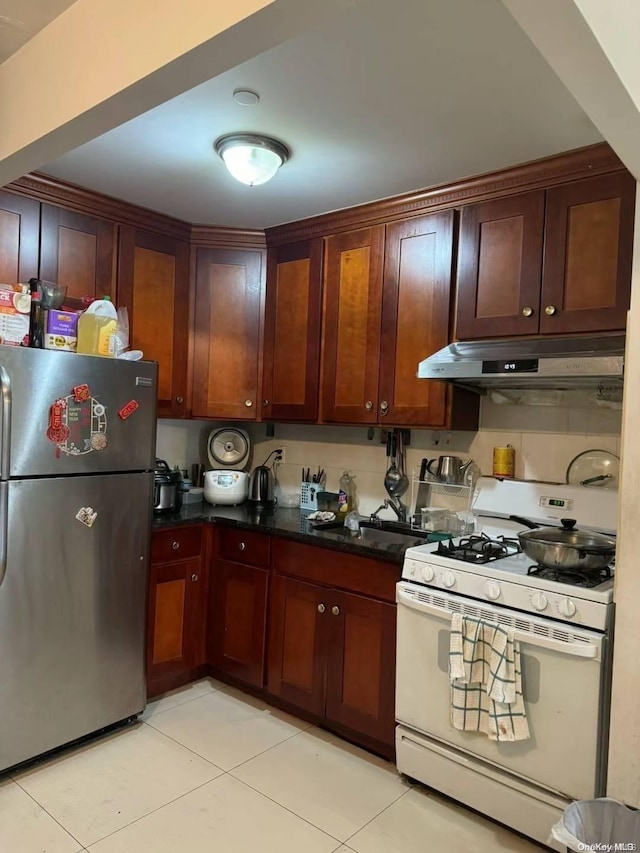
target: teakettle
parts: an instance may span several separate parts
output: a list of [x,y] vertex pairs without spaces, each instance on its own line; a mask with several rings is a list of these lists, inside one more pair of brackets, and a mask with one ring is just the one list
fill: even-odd
[[[432,459],[427,462],[426,469],[434,478],[441,482],[449,484],[463,484],[465,480],[465,473],[467,469],[472,463],[471,459],[465,462],[456,456],[441,456],[436,459]],[[431,466],[437,464],[436,470]]]
[[256,467],[251,475],[248,494],[248,500],[254,503],[266,505],[270,505],[274,503],[274,477],[271,468],[265,465],[261,465]]

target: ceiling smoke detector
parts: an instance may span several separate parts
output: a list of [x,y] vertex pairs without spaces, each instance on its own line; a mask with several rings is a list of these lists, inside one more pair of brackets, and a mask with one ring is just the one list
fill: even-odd
[[260,96],[252,90],[239,88],[233,91],[233,97],[234,101],[239,104],[245,106],[255,106],[260,100]]

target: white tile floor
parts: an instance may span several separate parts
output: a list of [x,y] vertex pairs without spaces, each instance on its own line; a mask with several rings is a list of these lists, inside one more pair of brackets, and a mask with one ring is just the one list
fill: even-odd
[[208,678],[152,702],[138,724],[64,753],[47,762],[0,781],[0,852],[5,853],[168,853],[360,853],[497,853],[540,853],[541,848],[443,798],[407,784],[389,764],[333,736]]

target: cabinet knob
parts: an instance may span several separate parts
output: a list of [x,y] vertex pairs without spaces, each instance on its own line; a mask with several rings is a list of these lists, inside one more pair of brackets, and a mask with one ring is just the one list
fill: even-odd
[[245,542],[240,542],[239,545],[239,550],[243,551],[246,549],[246,545]]
[[545,307],[545,314],[548,316],[552,316],[556,314],[557,310],[557,308],[553,305],[549,305]]
[[265,408],[266,407],[269,405],[269,400],[267,399],[263,399],[262,404]]
[[198,581],[199,579],[199,575],[195,573],[194,572],[191,576],[191,581],[194,582]]
[[332,608],[332,613],[335,617],[336,616],[340,614],[340,611],[339,607],[334,605]]
[[177,396],[176,399],[176,403],[181,405],[184,401],[184,398],[181,396]]
[[522,309],[522,315],[527,318],[533,316],[534,312],[533,308],[529,307],[531,306],[527,306]]
[[248,408],[252,407],[253,403],[253,401],[249,399],[245,400],[245,406]]
[[319,605],[318,603],[317,609],[319,613],[324,613],[326,609],[324,604],[320,603]]
[[174,550],[178,550],[180,546],[180,543],[177,541],[173,541],[172,544],[172,549]]
[[389,407],[387,401],[383,400],[380,405],[380,411],[382,415],[386,415],[388,412]]
[[365,410],[369,412],[372,411],[373,407],[373,402],[370,400],[368,400],[365,404]]

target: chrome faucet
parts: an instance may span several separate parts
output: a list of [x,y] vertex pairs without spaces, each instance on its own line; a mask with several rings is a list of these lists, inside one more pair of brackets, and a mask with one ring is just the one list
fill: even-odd
[[391,508],[395,513],[399,522],[406,523],[407,517],[407,508],[399,498],[394,499],[385,499],[383,503],[370,515],[370,520],[380,525],[381,521],[378,516],[383,509]]

